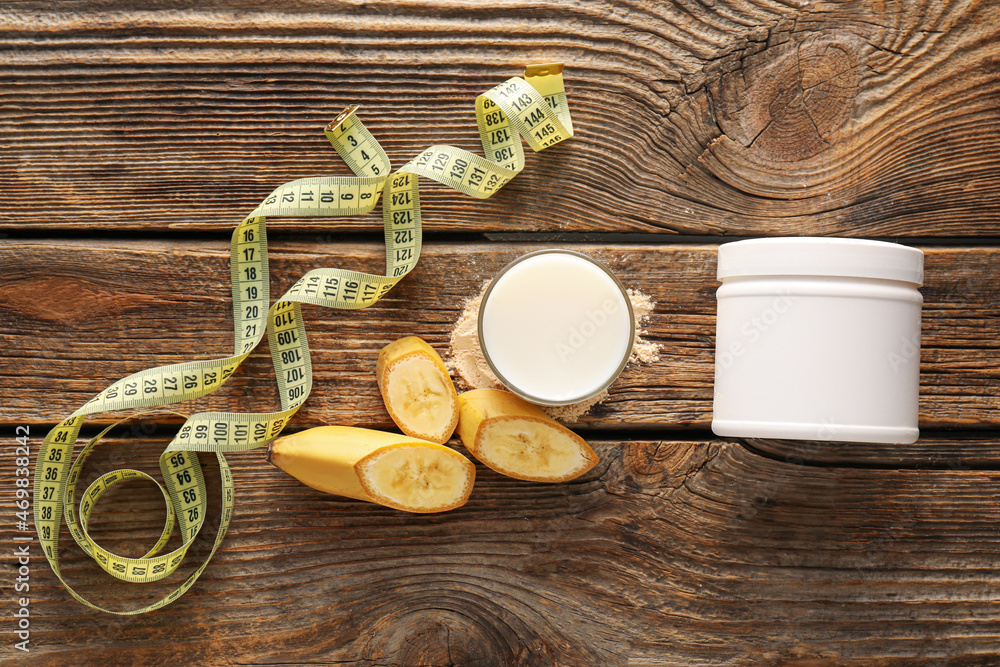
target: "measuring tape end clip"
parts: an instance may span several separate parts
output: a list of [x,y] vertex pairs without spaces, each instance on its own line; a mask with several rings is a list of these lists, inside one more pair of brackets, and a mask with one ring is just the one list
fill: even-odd
[[553,63],[529,65],[525,69],[525,76],[529,78],[560,74],[563,72],[564,64],[560,62]]
[[345,108],[334,120],[329,123],[325,129],[326,132],[332,132],[342,123],[359,109],[361,105],[354,104]]

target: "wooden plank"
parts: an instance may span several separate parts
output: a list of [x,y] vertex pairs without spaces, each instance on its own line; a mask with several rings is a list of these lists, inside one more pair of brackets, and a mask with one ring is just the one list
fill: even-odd
[[[54,424],[118,378],[148,367],[228,354],[232,343],[227,245],[217,242],[7,241],[0,248],[0,353],[2,361],[0,419],[8,423]],[[420,334],[446,354],[448,338],[466,300],[511,259],[540,245],[429,243],[416,270],[375,306],[365,311],[331,311],[305,306],[315,377],[313,394],[294,420],[303,426],[331,423],[391,426],[374,381],[375,362],[379,348],[402,335]],[[613,387],[610,398],[581,421],[587,429],[708,429],[711,417],[714,370],[715,246],[575,245],[608,264],[627,285],[647,293],[656,304],[647,337],[661,345],[660,362],[630,367]],[[1000,273],[1000,248],[926,248],[920,418],[922,428],[994,428],[1000,425],[1000,287],[993,278]],[[272,301],[309,269],[331,265],[380,272],[384,256],[381,244],[283,241],[278,231],[271,234]],[[266,411],[278,407],[268,351],[256,351],[224,388],[204,399],[180,406],[182,410]],[[938,456],[916,449],[899,448],[897,455]],[[969,457],[989,455],[980,448]]]
[[[431,183],[423,189],[429,232],[596,231],[715,235],[1000,236],[1000,71],[992,65],[1000,55],[1000,9],[993,3],[855,3],[790,5],[730,0],[699,6],[617,2],[569,5],[555,0],[541,3],[495,2],[488,17],[475,2],[327,6],[318,14],[313,3],[291,3],[280,12],[261,12],[243,2],[220,3],[210,10],[136,9],[136,2],[60,3],[16,2],[0,13],[0,73],[0,174],[5,182],[3,230],[226,230],[282,182],[305,176],[347,173],[323,138],[321,128],[347,104],[361,103],[364,118],[398,167],[432,143],[448,143],[479,151],[472,113],[475,97],[530,62],[563,60],[578,136],[561,146],[529,157],[526,171],[490,201],[474,201]],[[289,221],[294,228],[318,231],[373,230],[379,222],[375,218]]]
[[[336,663],[340,664],[583,665],[856,664],[902,665],[991,664],[1000,659],[997,559],[1000,481],[994,471],[909,471],[800,466],[763,458],[732,442],[652,441],[596,442],[602,463],[580,480],[558,486],[518,482],[477,465],[477,486],[467,506],[443,515],[411,515],[315,492],[265,463],[259,451],[230,456],[237,487],[237,512],[223,546],[193,590],[172,605],[152,614],[124,619],[88,610],[69,598],[32,545],[30,606],[32,664],[162,664],[165,660],[198,664]],[[119,503],[101,511],[97,532],[105,545],[132,554],[156,539],[162,519],[155,489],[138,485],[116,492]],[[96,601],[122,610],[166,593],[169,583],[120,588],[84,559],[65,531],[61,565],[73,586]],[[89,475],[126,463],[153,470],[162,440],[138,447],[114,442],[97,450]],[[0,458],[0,476],[13,478],[13,457]],[[195,545],[195,557],[209,548],[214,526]],[[12,506],[13,485],[2,486],[0,503]],[[12,642],[4,642],[0,655],[13,660]],[[197,556],[180,568],[189,573]]]

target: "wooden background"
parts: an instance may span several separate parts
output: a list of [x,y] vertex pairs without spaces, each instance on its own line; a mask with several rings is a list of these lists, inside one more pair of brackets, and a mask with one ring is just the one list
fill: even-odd
[[[247,1],[6,0],[0,10],[0,484],[4,658],[40,664],[331,664],[356,666],[991,665],[1000,663],[1000,136],[1000,6],[999,2],[653,0],[329,2],[294,0],[268,12]],[[347,174],[321,130],[347,104],[354,103],[397,167],[434,142],[476,149],[474,97],[532,63],[563,60],[576,138],[528,159],[527,169],[492,199],[477,202],[432,183],[422,183],[426,249],[418,269],[370,311],[307,310],[317,387],[292,428],[333,423],[389,428],[372,372],[379,347],[400,335],[421,334],[442,350],[464,300],[509,259],[535,247],[568,246],[594,254],[656,302],[648,336],[661,345],[661,361],[627,371],[604,404],[576,426],[601,455],[601,465],[576,482],[554,486],[512,481],[481,466],[469,505],[440,516],[414,516],[313,491],[266,464],[260,451],[229,456],[238,490],[235,519],[220,551],[190,593],[161,611],[125,619],[87,610],[62,590],[34,543],[30,574],[31,654],[13,647],[15,427],[28,425],[34,452],[47,429],[115,379],[153,365],[227,354],[231,344],[227,243],[232,227],[278,184],[307,175]],[[715,249],[724,239],[767,235],[834,235],[902,241],[926,251],[919,443],[909,446],[714,439],[710,432],[714,333]],[[273,296],[314,266],[381,269],[380,214],[365,217],[274,221],[269,229]],[[136,556],[159,534],[163,511],[156,490],[139,485],[116,492],[94,529],[103,545]],[[167,592],[208,552],[216,522],[172,581],[150,586],[118,586],[85,559],[64,530],[60,557],[70,582],[93,601],[126,610]],[[166,419],[128,422],[100,449],[87,475],[126,465],[151,469],[177,422]],[[267,351],[261,348],[220,392],[178,409],[266,411],[276,406]],[[88,433],[114,416],[90,419]]]

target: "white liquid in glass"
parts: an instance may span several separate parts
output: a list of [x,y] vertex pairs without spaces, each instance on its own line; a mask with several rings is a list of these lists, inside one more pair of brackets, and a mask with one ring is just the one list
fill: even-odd
[[634,334],[631,305],[619,284],[604,268],[583,256],[566,252],[542,252],[530,255],[507,268],[494,282],[483,302],[480,312],[480,340],[487,359],[506,386],[523,397],[539,403],[566,404],[586,399],[607,387],[619,374],[631,350]]

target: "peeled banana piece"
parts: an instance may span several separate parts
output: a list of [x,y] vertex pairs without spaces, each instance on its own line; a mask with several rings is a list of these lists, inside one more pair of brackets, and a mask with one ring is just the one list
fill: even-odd
[[389,415],[400,429],[409,436],[441,444],[447,442],[456,427],[459,415],[456,390],[447,369],[438,353],[420,337],[409,336],[392,342],[381,350],[378,359],[376,372],[377,382]]
[[536,406],[509,392],[491,389],[480,389],[461,394],[458,398],[460,415],[457,432],[464,445],[481,462],[499,473],[522,480],[545,482],[562,482],[577,478],[595,466],[599,461],[598,457],[582,438],[557,422]]
[[272,442],[268,450],[268,460],[306,485],[324,492],[371,502],[404,511],[420,513],[441,512],[463,506],[470,496],[475,478],[475,465],[460,453],[442,445],[402,435],[362,428],[338,426],[323,426],[282,437]]

